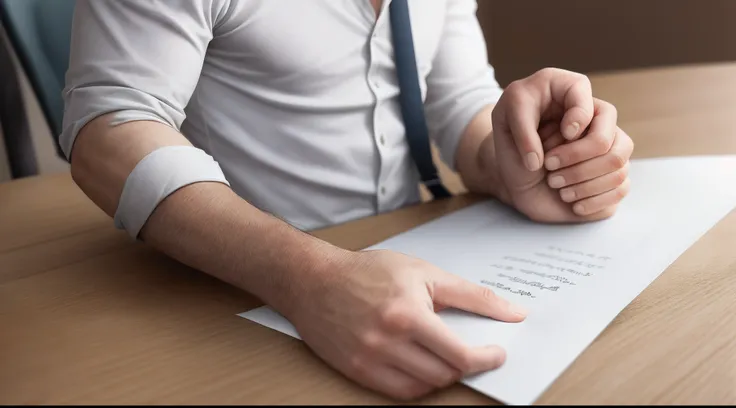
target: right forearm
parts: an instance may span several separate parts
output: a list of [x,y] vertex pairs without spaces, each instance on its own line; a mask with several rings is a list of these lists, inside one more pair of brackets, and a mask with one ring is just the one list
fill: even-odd
[[[185,186],[165,198],[155,209],[140,232],[139,238],[164,253],[179,261],[252,293],[287,315],[291,300],[301,298],[312,284],[318,284],[348,253],[293,228],[281,221],[260,211],[238,196],[225,184],[214,182],[200,182]],[[110,117],[100,117],[85,126],[77,138],[72,156],[72,173],[77,184],[102,209],[111,216],[115,214],[127,177],[142,159],[157,148],[190,144],[184,137],[173,129],[160,123],[140,121],[110,127]]]
[[218,183],[198,183],[183,188],[170,196],[159,205],[142,231],[141,236],[149,244],[181,262],[203,271],[235,286],[250,292],[286,315],[290,315],[292,306],[308,294],[308,287],[315,287],[330,276],[347,257],[350,252],[335,247],[295,229],[278,219],[262,212],[240,198],[226,186]]

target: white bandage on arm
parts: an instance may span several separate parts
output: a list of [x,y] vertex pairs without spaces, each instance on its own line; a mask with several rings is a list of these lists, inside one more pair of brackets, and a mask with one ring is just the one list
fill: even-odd
[[167,146],[155,150],[144,157],[136,166],[126,180],[114,218],[114,223],[117,228],[126,230],[131,237],[137,239],[140,232],[150,216],[159,204],[167,197],[179,189],[193,183],[202,182],[218,182],[229,185],[218,163],[209,155],[201,149],[190,146]]

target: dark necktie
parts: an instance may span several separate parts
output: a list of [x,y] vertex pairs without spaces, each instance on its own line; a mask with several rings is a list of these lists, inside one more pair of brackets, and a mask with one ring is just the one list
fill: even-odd
[[448,190],[443,186],[432,158],[430,147],[429,134],[426,122],[423,103],[419,84],[408,5],[406,0],[392,0],[389,10],[395,57],[395,62],[400,90],[399,98],[407,139],[413,159],[418,169],[422,182],[435,198],[445,198],[451,196]]

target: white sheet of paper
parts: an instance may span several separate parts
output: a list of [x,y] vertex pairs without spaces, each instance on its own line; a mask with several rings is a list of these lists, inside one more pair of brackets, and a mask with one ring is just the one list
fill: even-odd
[[[457,311],[442,311],[442,319],[470,345],[499,344],[507,350],[507,362],[499,369],[462,380],[466,385],[502,402],[513,405],[527,405],[533,403],[631,301],[636,297],[688,248],[736,206],[736,155],[635,160],[631,165],[632,190],[613,217],[601,222],[576,225],[546,225],[529,221],[495,201],[483,202],[440,218],[387,240],[373,247],[398,251],[423,259],[474,282],[491,286],[496,293],[529,309],[529,317],[522,323],[504,323]],[[269,307],[263,307],[238,315],[294,337],[300,337],[291,324]]]

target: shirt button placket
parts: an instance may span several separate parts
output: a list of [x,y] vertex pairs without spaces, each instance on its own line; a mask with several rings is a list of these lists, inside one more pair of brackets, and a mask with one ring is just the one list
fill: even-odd
[[377,50],[376,45],[378,27],[373,30],[370,41],[370,56],[368,74],[368,82],[375,98],[375,102],[373,116],[374,141],[377,147],[377,152],[380,158],[377,185],[377,191],[378,195],[376,199],[377,205],[377,211],[382,212],[386,206],[386,201],[388,192],[385,179],[385,159],[386,137],[385,133],[381,129],[380,119],[382,98],[380,93],[381,85],[380,78],[376,75],[375,64]]

